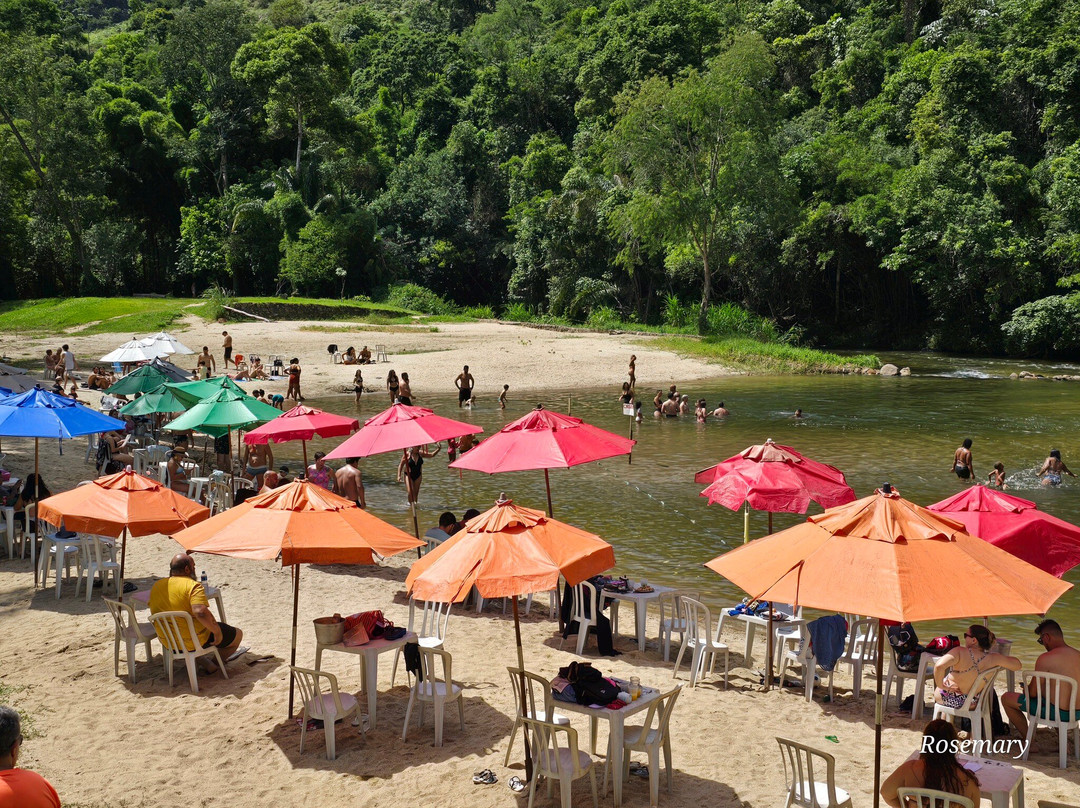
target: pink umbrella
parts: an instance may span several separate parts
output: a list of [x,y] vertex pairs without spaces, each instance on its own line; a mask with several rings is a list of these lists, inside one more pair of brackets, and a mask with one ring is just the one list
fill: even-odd
[[400,450],[470,434],[483,433],[482,428],[436,415],[429,409],[397,403],[367,420],[359,431],[328,454],[326,459],[335,459],[366,456]]
[[552,468],[564,468],[630,453],[636,441],[615,434],[590,425],[578,418],[549,411],[538,405],[533,411],[506,426],[452,463],[449,467],[492,473],[544,469],[548,503],[548,516],[553,515],[548,470]]
[[357,419],[326,412],[321,410],[298,405],[274,419],[245,434],[244,443],[251,444],[281,443],[298,440],[302,441],[305,472],[308,466],[306,448],[306,442],[317,437],[327,438],[348,435],[359,428],[359,423]]
[[1034,502],[978,485],[932,505],[928,509],[964,524],[966,531],[1059,578],[1080,563],[1080,528],[1039,510]]

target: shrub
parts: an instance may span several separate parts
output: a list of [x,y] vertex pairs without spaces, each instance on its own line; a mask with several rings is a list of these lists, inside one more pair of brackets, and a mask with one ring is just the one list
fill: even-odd
[[606,306],[599,306],[591,309],[585,324],[591,328],[602,329],[606,329],[618,327],[621,323],[619,315],[612,307]]
[[486,305],[479,306],[471,306],[464,308],[462,313],[467,317],[478,319],[495,319],[495,313],[493,307]]
[[1010,319],[1002,325],[1006,348],[1009,353],[1016,356],[1037,356],[1041,357],[1060,356],[1076,357],[1080,352],[1080,294],[1051,296],[1027,303],[1015,309]]
[[507,305],[503,311],[503,319],[511,321],[522,322],[530,322],[536,319],[534,312],[525,304],[520,302],[516,302]]
[[203,292],[202,296],[207,302],[206,304],[205,315],[209,320],[215,320],[228,317],[228,312],[224,306],[232,306],[235,302],[234,298],[219,285],[214,285],[209,287]]
[[769,320],[732,303],[725,303],[719,306],[709,306],[706,317],[706,333],[710,335],[723,336],[742,336],[765,342],[776,342],[780,338],[775,325]]
[[455,313],[457,306],[452,302],[446,300],[433,291],[415,283],[407,283],[399,286],[391,287],[388,291],[384,301],[398,307],[427,314],[445,315]]
[[690,306],[684,306],[676,295],[672,294],[667,294],[664,303],[663,321],[665,325],[676,329],[685,327],[693,322],[694,312]]

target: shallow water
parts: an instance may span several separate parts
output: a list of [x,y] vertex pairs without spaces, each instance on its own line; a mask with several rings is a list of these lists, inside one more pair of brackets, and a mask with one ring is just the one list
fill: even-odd
[[[692,474],[769,437],[841,469],[860,498],[888,480],[912,501],[926,505],[956,493],[963,486],[950,471],[953,451],[965,437],[972,437],[976,473],[983,481],[995,461],[1004,462],[1010,492],[1035,501],[1041,510],[1080,524],[1080,480],[1068,479],[1058,490],[1042,487],[1035,474],[1050,448],[1059,448],[1080,474],[1080,383],[1009,380],[1011,372],[1080,373],[1078,366],[1022,364],[1000,360],[974,360],[923,354],[882,356],[882,360],[912,367],[912,377],[892,378],[854,376],[786,377],[731,377],[685,386],[692,400],[704,397],[712,407],[722,399],[732,415],[724,421],[698,425],[693,418],[655,419],[650,416],[653,388],[639,387],[646,404],[646,422],[633,431],[638,441],[631,464],[622,458],[550,473],[555,517],[597,533],[615,545],[619,573],[699,590],[707,601],[721,605],[745,594],[701,565],[742,542],[743,516],[719,506],[706,506]],[[420,498],[420,532],[434,525],[440,512],[451,509],[459,518],[468,506],[484,510],[503,492],[525,506],[545,508],[543,472],[522,472],[492,476],[446,469],[445,449],[426,463]],[[427,395],[423,380],[416,380],[417,403],[483,427],[488,435],[538,403],[565,413],[569,392],[555,390],[549,395],[512,397],[505,412],[499,410],[494,397],[482,398],[474,410],[459,410],[450,384],[445,395]],[[381,455],[362,462],[371,511],[411,532],[403,486],[394,483],[398,456]],[[575,391],[571,402],[573,415],[624,435],[630,426],[613,390]],[[1030,660],[1038,651],[1032,633],[1033,617],[994,618],[997,633],[1018,640],[1014,652]],[[1080,599],[1073,589],[1051,611],[1074,641],[1080,641]],[[305,402],[338,413],[357,413],[351,396],[337,396]],[[359,414],[362,421],[387,406],[386,395],[366,394]],[[962,632],[962,624],[919,627],[920,637]],[[751,513],[751,539],[766,533],[767,515]],[[275,446],[275,454],[286,462],[299,458],[299,444]],[[775,514],[774,531],[796,524],[803,516]],[[340,440],[309,443],[309,455]],[[808,415],[801,421],[790,417],[797,406]],[[1080,583],[1080,566],[1065,577]]]

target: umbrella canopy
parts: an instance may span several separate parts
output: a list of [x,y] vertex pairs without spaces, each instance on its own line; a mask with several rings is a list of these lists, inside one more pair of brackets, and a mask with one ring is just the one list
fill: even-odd
[[147,362],[159,356],[161,352],[157,348],[144,345],[140,340],[131,339],[99,359],[104,362],[117,362],[125,364],[140,362]]
[[503,499],[492,508],[470,520],[463,528],[414,563],[406,580],[406,590],[416,598],[444,602],[458,602],[464,600],[474,585],[484,598],[507,597],[550,590],[556,586],[561,573],[571,586],[614,566],[614,552],[611,545],[596,535],[567,524],[548,518],[544,512],[514,505],[512,501]]
[[273,420],[245,434],[244,442],[250,444],[278,443],[298,440],[307,441],[318,437],[327,438],[347,435],[360,427],[357,419],[326,412],[321,410],[299,405],[283,413]]
[[396,404],[366,420],[362,428],[327,455],[327,459],[362,457],[409,448],[465,435],[483,432],[482,428],[436,415],[432,410],[420,407]]
[[332,564],[374,564],[375,554],[385,557],[421,546],[422,542],[360,508],[354,503],[307,481],[298,480],[256,496],[201,523],[175,534],[173,538],[189,551],[250,559],[273,560],[280,557],[283,566],[301,563]]
[[190,406],[210,397],[223,390],[228,390],[242,396],[247,396],[246,392],[228,376],[224,376],[203,380],[176,382],[170,382],[169,387],[180,400],[186,400]]
[[175,336],[163,331],[140,340],[143,345],[156,350],[158,356],[176,354],[194,354],[194,351],[183,344]]
[[26,369],[11,365],[6,363],[0,362],[0,373],[14,375],[25,375],[29,373]]
[[170,377],[157,367],[153,365],[143,365],[125,376],[108,388],[106,392],[110,394],[130,396],[139,393],[147,393],[167,382],[171,381]]
[[847,484],[844,475],[835,467],[806,458],[795,450],[769,440],[762,444],[752,446],[717,465],[695,474],[695,482],[711,484],[700,494],[708,498],[708,504],[719,504],[736,511],[745,503],[754,509],[775,512],[805,513],[811,500],[827,508],[853,502],[855,494]]
[[208,508],[155,481],[133,472],[130,467],[120,472],[97,479],[89,483],[42,500],[38,505],[40,517],[52,524],[63,524],[68,530],[117,537],[126,529],[133,536],[144,536],[159,533],[170,534],[206,519],[210,513]]
[[13,393],[20,393],[34,389],[41,382],[33,378],[28,375],[20,374],[0,373],[0,386],[11,391]]
[[[896,493],[878,493],[809,518],[805,523],[754,541],[708,562],[706,566],[757,597],[811,607],[847,612],[901,622],[966,617],[1044,613],[1071,585],[966,532],[963,525],[901,498]],[[950,579],[964,581],[965,585],[943,585],[942,570],[948,570]]]
[[521,418],[512,422],[452,463],[451,467],[488,473],[559,468],[564,468],[630,453],[636,441],[615,434],[591,425],[578,418],[553,412],[539,406]]
[[[962,525],[903,499],[888,486],[873,495],[809,518],[805,523],[749,543],[705,564],[752,595],[809,607],[865,615],[899,622],[979,616],[1043,613],[1072,586],[964,531]],[[883,633],[879,626],[876,666],[874,805],[878,805],[880,782],[883,646]]]
[[136,416],[182,412],[187,409],[188,403],[179,397],[163,383],[120,408],[119,414]]
[[163,372],[169,377],[168,381],[183,382],[191,380],[191,372],[178,367],[174,364],[166,360],[159,357],[148,364],[153,367]]
[[1059,578],[1080,563],[1080,527],[1038,510],[1034,502],[991,489],[977,484],[956,495],[929,506],[928,510],[933,511],[963,524],[966,531]]
[[[200,401],[165,427],[171,431],[199,430],[205,427],[230,428],[242,428],[255,424],[262,424],[281,415],[281,411],[242,392],[235,392],[231,389],[219,389],[216,393]],[[174,392],[183,385],[170,385]]]
[[10,396],[0,404],[0,435],[12,437],[57,438],[64,439],[125,428],[125,423],[90,408],[72,399],[39,388],[35,388],[21,394]]

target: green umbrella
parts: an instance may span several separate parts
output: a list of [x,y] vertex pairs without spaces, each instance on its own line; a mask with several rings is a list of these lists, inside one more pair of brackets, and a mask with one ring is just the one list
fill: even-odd
[[[276,408],[240,391],[236,392],[223,384],[213,395],[200,401],[168,424],[165,429],[181,432],[195,430],[218,436],[224,431],[231,436],[231,428],[246,428],[267,422],[281,415],[281,411]],[[175,391],[178,385],[167,385]]]
[[247,395],[244,390],[240,387],[228,376],[223,376],[210,379],[176,383],[172,382],[168,383],[169,389],[180,399],[186,402],[190,406],[209,398],[222,390],[228,390],[243,397]]
[[105,391],[114,395],[133,395],[137,393],[147,393],[169,381],[169,377],[161,371],[151,365],[143,365],[131,373],[125,376]]
[[159,386],[145,393],[138,398],[124,405],[119,411],[123,415],[139,416],[163,413],[184,412],[189,406],[188,402],[180,398],[165,384],[160,384]]

